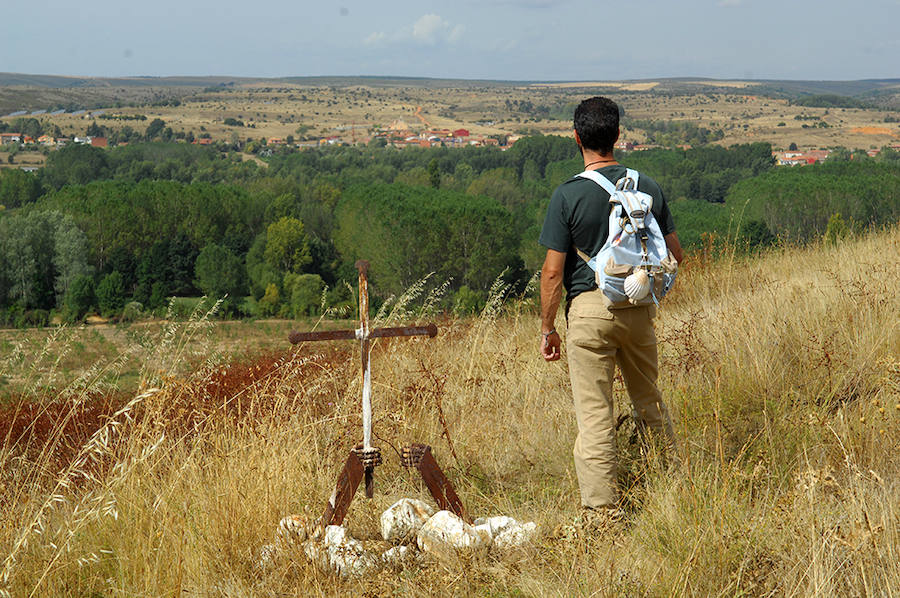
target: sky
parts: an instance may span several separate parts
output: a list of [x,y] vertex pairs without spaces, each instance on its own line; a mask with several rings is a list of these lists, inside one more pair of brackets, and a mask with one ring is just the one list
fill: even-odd
[[900,0],[592,0],[455,0],[451,2],[344,0],[314,2],[307,0],[52,0],[6,0],[0,23],[0,72],[86,76],[132,76],[215,75],[260,77],[373,75],[529,81],[605,81],[675,77],[703,77],[731,79],[849,80],[900,77]]

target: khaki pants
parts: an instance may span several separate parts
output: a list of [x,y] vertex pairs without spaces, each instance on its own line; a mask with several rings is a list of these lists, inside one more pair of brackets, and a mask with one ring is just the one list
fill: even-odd
[[652,322],[656,310],[655,306],[649,306],[609,309],[609,302],[599,289],[577,295],[570,304],[567,316],[567,354],[578,428],[578,433],[573,452],[583,506],[594,508],[615,506],[618,498],[616,444],[613,386],[615,366],[619,365],[635,412],[645,425],[673,442],[674,436],[671,421],[656,384],[658,372],[656,337]]

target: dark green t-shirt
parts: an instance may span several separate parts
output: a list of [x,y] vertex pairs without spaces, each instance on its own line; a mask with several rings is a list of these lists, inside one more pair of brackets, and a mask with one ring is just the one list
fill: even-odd
[[[567,294],[567,301],[571,301],[579,293],[596,288],[594,272],[573,249],[573,245],[591,257],[600,251],[608,236],[609,204],[609,194],[596,183],[588,179],[573,177],[558,187],[552,195],[539,240],[540,244],[550,249],[567,253],[563,281]],[[652,178],[640,173],[637,190],[649,194],[653,199],[652,212],[664,236],[675,231],[674,223],[662,190]],[[618,164],[596,170],[614,183],[626,175],[626,167]]]

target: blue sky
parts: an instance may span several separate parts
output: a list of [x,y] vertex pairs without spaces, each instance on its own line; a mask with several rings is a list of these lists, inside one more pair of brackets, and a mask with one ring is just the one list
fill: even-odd
[[681,77],[835,80],[900,77],[900,0],[634,0],[618,2],[603,0],[458,0],[451,2],[344,0],[313,2],[306,0],[153,0],[29,0],[7,3],[0,26],[0,72],[101,76],[152,75],[304,76],[309,75],[379,75],[526,80],[603,80]]

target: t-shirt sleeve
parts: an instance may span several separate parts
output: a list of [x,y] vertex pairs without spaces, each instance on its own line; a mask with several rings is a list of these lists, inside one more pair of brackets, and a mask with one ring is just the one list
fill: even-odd
[[557,188],[551,198],[538,242],[549,249],[565,253],[569,251],[572,244],[568,223],[568,217],[564,197],[561,189]]
[[651,210],[664,236],[676,231],[673,218],[663,191],[656,181],[647,177],[641,177],[639,187],[647,186],[641,190],[650,194],[654,199]]
[[664,236],[676,231],[673,218],[667,202],[663,193],[660,190],[660,206],[659,213],[655,215],[659,224],[661,232]]

